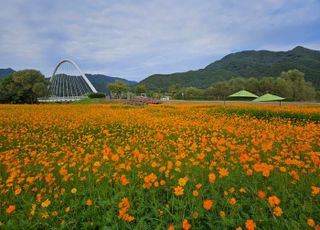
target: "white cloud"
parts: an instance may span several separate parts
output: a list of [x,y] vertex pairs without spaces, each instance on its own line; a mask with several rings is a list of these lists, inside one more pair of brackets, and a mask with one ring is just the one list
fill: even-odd
[[114,1],[96,0],[62,1],[64,0],[51,1],[47,0],[43,1],[31,0],[32,1],[5,0],[6,12],[0,15],[0,64],[5,64],[9,66],[30,64],[35,66],[46,73],[50,73],[58,60],[64,58],[73,58],[87,72],[105,71],[104,74],[130,78],[141,79],[153,73],[181,71],[196,68],[201,68],[235,49],[249,48],[254,49],[266,49],[270,47],[287,47],[292,49],[291,44],[307,45],[311,43],[319,44],[319,40],[311,39],[300,42],[305,38],[302,33],[296,37],[285,37],[285,33],[293,33],[296,28],[304,28],[310,25],[320,25],[320,3],[316,0],[274,0],[256,1],[252,0],[238,1],[234,0],[222,1],[205,0],[201,1],[191,0],[142,0],[132,1],[126,0]]

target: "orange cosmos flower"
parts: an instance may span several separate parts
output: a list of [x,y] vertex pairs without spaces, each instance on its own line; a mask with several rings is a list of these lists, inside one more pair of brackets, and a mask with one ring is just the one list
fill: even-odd
[[171,224],[169,225],[167,230],[175,230],[174,225]]
[[88,199],[86,203],[87,206],[91,206],[93,202],[92,201],[91,199]]
[[212,208],[213,202],[212,200],[204,200],[203,205],[203,206],[206,210],[210,210]]
[[228,169],[224,168],[220,168],[219,171],[219,176],[220,178],[225,177],[229,175]]
[[230,204],[233,205],[236,203],[236,199],[235,198],[231,198],[229,201]]
[[313,192],[311,192],[313,196],[314,196],[320,193],[320,187],[312,186],[311,185],[312,191]]
[[214,183],[216,179],[216,177],[214,173],[210,173],[208,176],[209,180],[210,183]]
[[273,210],[273,214],[276,216],[280,217],[283,213],[282,209],[279,207],[275,207]]
[[183,230],[189,230],[191,227],[191,223],[190,225],[187,219],[184,219],[183,222],[182,226]]
[[252,219],[248,219],[245,223],[245,227],[249,230],[254,230],[256,228],[256,224]]
[[197,190],[193,190],[193,195],[194,197],[198,197],[199,194]]
[[20,186],[18,186],[15,190],[14,194],[17,195],[19,195],[20,194],[22,190]]
[[311,227],[313,228],[315,225],[315,221],[311,218],[310,217],[307,221],[307,224]]
[[160,185],[162,186],[166,184],[165,180],[160,180]]
[[15,211],[15,205],[11,205],[6,209],[6,213],[10,214],[11,213]]
[[225,212],[224,211],[220,211],[219,213],[220,217],[225,217]]
[[56,211],[54,211],[50,214],[54,217],[58,216],[58,212]]
[[264,199],[266,197],[266,193],[264,191],[260,190],[258,192],[258,196],[262,199]]
[[277,196],[272,196],[268,198],[268,201],[271,207],[274,207],[275,205],[279,205],[281,201],[280,200]]
[[183,187],[179,186],[178,186],[174,188],[174,192],[176,196],[179,196],[184,194],[184,190]]

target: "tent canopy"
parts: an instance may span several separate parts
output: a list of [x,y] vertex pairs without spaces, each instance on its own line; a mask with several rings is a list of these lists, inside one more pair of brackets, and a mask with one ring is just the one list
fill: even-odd
[[258,96],[250,92],[245,90],[241,90],[241,91],[235,93],[228,96],[227,98],[258,98]]
[[278,95],[275,95],[267,93],[268,94],[265,94],[253,100],[253,101],[258,102],[262,102],[277,101],[281,101],[285,99],[285,98],[277,96]]

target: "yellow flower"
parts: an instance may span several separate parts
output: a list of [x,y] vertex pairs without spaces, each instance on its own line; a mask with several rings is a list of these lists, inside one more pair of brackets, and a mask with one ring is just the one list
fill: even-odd
[[44,208],[48,207],[51,203],[52,202],[48,199],[46,200],[45,201],[41,203],[41,206]]
[[71,193],[75,194],[76,192],[77,194],[77,190],[78,189],[75,188],[71,189]]
[[179,185],[183,187],[184,186],[185,186],[188,180],[188,178],[186,177],[182,178],[181,177],[178,181]]
[[40,215],[42,218],[47,219],[49,216],[48,212],[44,211],[43,210],[40,214]]

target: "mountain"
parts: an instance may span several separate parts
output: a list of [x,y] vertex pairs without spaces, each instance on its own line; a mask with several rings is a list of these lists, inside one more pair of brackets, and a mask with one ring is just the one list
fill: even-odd
[[5,68],[7,69],[0,69],[0,79],[2,79],[6,77],[16,71],[14,71],[14,70],[10,68]]
[[308,49],[300,46],[295,47],[293,50],[276,52],[264,50],[258,51],[244,51],[230,54],[217,61],[210,64],[203,69],[185,72],[168,74],[158,74],[152,75],[141,81],[148,89],[155,90],[167,90],[169,86],[174,85],[181,87],[187,87],[191,86],[201,88],[206,88],[216,81],[223,80],[227,80],[231,78],[240,77],[248,78],[251,77],[259,78],[266,77],[278,77],[282,71],[286,71],[290,69],[297,69],[305,73],[305,79],[313,84],[315,88],[320,89],[320,51]]
[[107,93],[109,92],[107,88],[106,87],[107,84],[115,82],[116,80],[120,80],[126,82],[130,87],[138,83],[134,81],[129,81],[125,79],[114,77],[112,77],[100,74],[90,74],[86,73],[86,75],[88,79],[96,89],[99,92],[103,92]]

